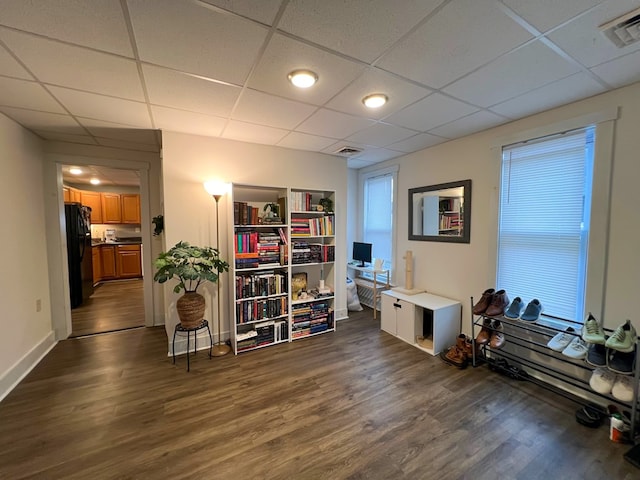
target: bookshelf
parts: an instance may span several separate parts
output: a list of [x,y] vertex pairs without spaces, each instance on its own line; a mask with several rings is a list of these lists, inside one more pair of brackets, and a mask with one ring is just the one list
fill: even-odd
[[280,187],[232,185],[233,223],[230,240],[233,250],[230,273],[234,283],[230,295],[233,316],[230,336],[233,352],[239,353],[317,335],[335,330],[334,314],[335,258],[335,217],[332,210],[318,209],[320,203],[334,205],[335,191],[313,191]]

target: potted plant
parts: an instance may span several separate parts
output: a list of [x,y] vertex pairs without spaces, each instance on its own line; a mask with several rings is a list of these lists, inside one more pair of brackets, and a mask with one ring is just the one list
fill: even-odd
[[205,298],[197,292],[198,287],[206,281],[214,283],[218,281],[220,273],[229,270],[229,264],[220,258],[218,248],[193,246],[186,242],[181,241],[166,252],[161,252],[155,262],[156,272],[153,279],[162,284],[175,277],[179,282],[173,289],[175,293],[185,292],[177,301],[176,309],[182,325],[186,328],[192,328],[199,324],[204,317],[205,305]]
[[279,206],[277,203],[269,202],[264,205],[263,210],[266,214],[267,217],[278,217],[279,215]]

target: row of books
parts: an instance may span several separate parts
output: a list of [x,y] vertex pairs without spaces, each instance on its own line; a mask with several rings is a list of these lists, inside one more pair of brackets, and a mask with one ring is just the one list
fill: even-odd
[[329,329],[332,327],[325,323],[320,324],[312,325],[308,327],[292,330],[292,338],[300,338],[311,335],[316,333],[320,333]]
[[236,323],[241,324],[271,318],[279,317],[288,313],[288,301],[286,296],[281,297],[271,298],[266,299],[241,301],[236,303]]
[[260,209],[252,206],[245,202],[234,202],[234,225],[254,225],[258,224],[259,212]]
[[288,279],[286,274],[274,272],[266,272],[259,274],[254,274],[236,275],[235,280],[236,298],[240,299],[245,298],[283,294],[288,291]]
[[258,231],[250,229],[237,229],[234,236],[234,250],[236,254],[241,253],[251,253],[258,252],[260,248],[278,246],[282,244],[286,245],[288,243],[286,235],[282,227],[275,229]]
[[292,218],[291,223],[291,236],[329,236],[334,235],[334,225],[335,219],[334,215],[325,215],[325,216],[306,218]]
[[284,319],[279,321],[268,321],[255,324],[253,329],[237,334],[236,338],[237,346],[237,351],[241,351],[248,350],[273,343],[282,341],[288,339],[288,324]]
[[335,245],[326,245],[318,243],[313,243],[294,241],[292,245],[292,264],[321,263],[331,262],[335,261]]
[[459,214],[456,213],[452,214],[445,214],[440,216],[439,227],[440,230],[447,229],[452,229],[459,228],[461,225]]
[[290,208],[295,211],[310,211],[311,209],[312,193],[308,192],[290,192]]

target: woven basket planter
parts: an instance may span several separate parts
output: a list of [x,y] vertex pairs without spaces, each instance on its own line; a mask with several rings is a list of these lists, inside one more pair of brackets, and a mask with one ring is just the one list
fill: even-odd
[[205,298],[201,295],[195,292],[187,292],[178,299],[176,306],[177,311],[181,324],[185,328],[192,328],[200,324],[204,317],[205,307]]

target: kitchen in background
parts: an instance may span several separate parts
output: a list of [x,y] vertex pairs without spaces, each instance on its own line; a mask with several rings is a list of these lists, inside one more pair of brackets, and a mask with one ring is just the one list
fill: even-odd
[[[137,171],[91,166],[63,166],[63,192],[66,211],[90,212],[90,220],[83,225],[90,225],[86,236],[88,248],[84,252],[85,267],[82,277],[85,283],[84,295],[78,300],[78,288],[73,286],[77,280],[71,259],[79,256],[69,250],[69,278],[71,294],[72,337],[102,333],[144,326],[144,312],[139,179]],[[68,239],[68,247],[74,242]],[[91,270],[87,270],[86,265],[91,265]]]

